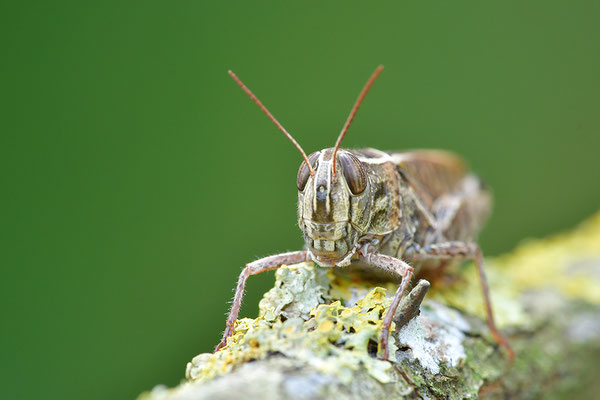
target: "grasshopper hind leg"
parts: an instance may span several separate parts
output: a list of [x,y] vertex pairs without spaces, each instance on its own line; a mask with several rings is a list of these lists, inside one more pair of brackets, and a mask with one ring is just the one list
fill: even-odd
[[500,332],[497,328],[495,323],[488,285],[483,262],[483,256],[480,248],[477,244],[454,241],[433,244],[417,249],[413,247],[404,255],[412,261],[425,261],[434,259],[443,260],[473,260],[477,266],[478,274],[483,296],[488,325],[493,338],[499,345],[505,349],[511,362],[515,355],[509,342]]

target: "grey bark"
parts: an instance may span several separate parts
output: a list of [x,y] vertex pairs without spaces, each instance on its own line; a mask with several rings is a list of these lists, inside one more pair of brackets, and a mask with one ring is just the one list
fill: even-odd
[[[441,398],[450,399],[477,398],[509,399],[560,398],[596,398],[600,391],[600,308],[594,296],[593,286],[580,294],[569,294],[557,289],[573,276],[555,276],[555,284],[522,284],[522,268],[535,268],[529,265],[506,267],[516,259],[489,265],[492,291],[496,285],[506,288],[495,292],[494,301],[499,314],[509,321],[503,327],[518,357],[512,364],[490,336],[485,322],[460,304],[444,304],[443,289],[429,293],[419,308],[428,285],[417,285],[403,303],[396,317],[395,360],[387,364],[377,360],[376,333],[365,333],[371,324],[344,319],[334,313],[330,325],[314,310],[346,310],[355,305],[357,321],[378,308],[359,304],[365,292],[360,288],[350,290],[354,298],[344,298],[345,306],[336,306],[336,289],[352,288],[352,282],[332,278],[331,273],[307,264],[285,267],[278,271],[275,287],[266,294],[260,305],[261,315],[258,320],[245,320],[250,328],[240,333],[228,347],[231,355],[229,364],[214,355],[199,355],[188,366],[187,381],[172,390],[159,386],[140,397],[147,400],[257,399],[277,400]],[[600,244],[596,253],[586,255],[584,265],[576,250],[569,254],[570,260],[564,271],[583,268],[595,286],[600,276]],[[470,296],[459,291],[474,284],[467,279],[452,285],[468,303]],[[322,337],[329,338],[321,348],[317,343]],[[363,327],[354,333],[350,326]]]

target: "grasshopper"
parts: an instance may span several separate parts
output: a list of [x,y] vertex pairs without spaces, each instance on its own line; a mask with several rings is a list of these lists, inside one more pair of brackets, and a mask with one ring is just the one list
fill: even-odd
[[297,142],[273,116],[261,102],[231,70],[229,74],[302,154],[303,160],[297,175],[298,203],[298,224],[304,235],[305,249],[266,257],[247,264],[240,274],[231,309],[223,336],[215,351],[223,347],[233,332],[248,277],[286,265],[310,260],[322,267],[346,267],[351,265],[382,273],[400,282],[384,318],[380,340],[384,360],[389,358],[388,338],[395,312],[413,276],[428,271],[442,271],[452,261],[471,259],[476,263],[483,295],[489,328],[493,337],[507,352],[511,360],[514,354],[508,342],[496,328],[484,269],[482,252],[475,240],[491,209],[491,195],[480,179],[468,171],[462,159],[452,153],[436,150],[422,150],[399,152],[385,152],[369,148],[356,150],[341,149],[340,145],[366,94],[383,69],[380,65],[367,81],[353,107],[338,137],[334,147],[315,152],[308,156]]

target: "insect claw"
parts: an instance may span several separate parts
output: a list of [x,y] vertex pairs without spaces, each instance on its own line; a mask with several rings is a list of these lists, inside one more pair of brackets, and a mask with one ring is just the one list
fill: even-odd
[[226,344],[226,339],[224,338],[218,343],[214,350],[214,354],[215,353],[222,349]]

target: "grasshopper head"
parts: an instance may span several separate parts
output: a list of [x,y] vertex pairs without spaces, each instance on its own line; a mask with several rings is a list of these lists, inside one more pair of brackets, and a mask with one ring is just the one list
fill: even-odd
[[[369,203],[371,199],[368,170],[362,162],[349,151],[339,150],[334,162],[334,148],[329,148],[311,154],[308,158],[314,174],[310,175],[310,170],[305,161],[300,167],[297,175],[298,198],[298,223],[304,234],[306,244],[317,262],[326,265],[335,264],[344,258],[353,248],[366,229],[370,220]],[[333,166],[336,162],[335,173]]]
[[367,81],[353,107],[336,141],[335,147],[316,152],[307,157],[303,149],[292,136],[275,118],[262,103],[232,71],[227,72],[242,89],[259,107],[294,145],[302,155],[304,160],[298,172],[297,183],[299,192],[298,213],[299,226],[303,230],[306,243],[315,260],[321,265],[337,265],[354,251],[359,239],[365,231],[371,219],[370,204],[372,196],[370,192],[372,186],[369,182],[368,168],[350,152],[339,148],[341,143],[364,98],[375,80],[383,70],[383,66],[379,66]]

